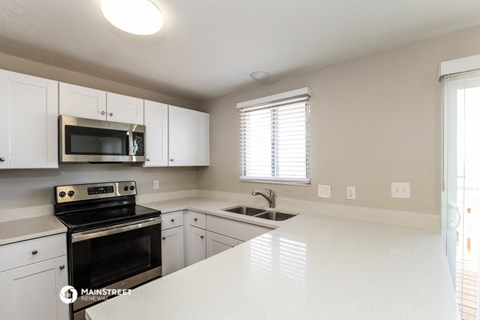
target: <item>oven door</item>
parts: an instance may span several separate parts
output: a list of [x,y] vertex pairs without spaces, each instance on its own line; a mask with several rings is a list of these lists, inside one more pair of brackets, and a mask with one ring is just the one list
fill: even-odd
[[[78,291],[78,297],[73,306],[74,311],[81,309],[100,300],[82,296],[87,296],[90,290],[106,288],[115,289],[128,289],[155,278],[161,276],[161,218],[157,217],[142,221],[82,232],[72,234],[70,251],[71,285]],[[88,290],[83,295],[81,290]]]

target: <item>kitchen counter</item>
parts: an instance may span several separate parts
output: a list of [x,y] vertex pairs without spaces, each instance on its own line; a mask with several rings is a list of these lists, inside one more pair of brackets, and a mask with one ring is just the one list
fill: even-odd
[[92,320],[215,319],[373,319],[446,320],[459,319],[453,288],[439,231],[435,231],[346,219],[334,218],[306,211],[291,219],[283,222],[275,222],[223,212],[219,209],[238,204],[225,201],[193,198],[147,204],[165,212],[188,208],[194,210],[270,226],[277,229],[195,264],[133,290],[131,296],[120,296],[88,309],[87,315]]
[[62,233],[67,233],[67,228],[57,219],[53,215],[47,215],[31,218],[7,221],[0,222],[0,245],[3,245],[16,242]]

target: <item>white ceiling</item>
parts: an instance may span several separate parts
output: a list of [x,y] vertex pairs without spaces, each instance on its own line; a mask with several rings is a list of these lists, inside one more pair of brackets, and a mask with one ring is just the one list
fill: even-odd
[[49,64],[190,99],[207,99],[235,91],[250,85],[253,80],[248,76],[252,71],[261,70],[269,72],[274,78],[323,66],[358,56],[390,48],[421,39],[480,24],[480,0],[405,0],[401,1],[365,0],[153,0],[165,14],[165,25],[158,35],[143,37],[126,34],[110,25],[102,16],[98,0],[0,0],[0,51]]

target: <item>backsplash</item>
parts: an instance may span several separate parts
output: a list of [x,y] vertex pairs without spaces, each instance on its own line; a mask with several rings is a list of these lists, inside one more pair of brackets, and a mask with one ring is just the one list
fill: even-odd
[[[143,168],[142,166],[122,164],[65,164],[56,169],[28,170],[6,170],[0,171],[0,211],[15,208],[28,207],[54,204],[53,193],[53,187],[57,185],[113,181],[130,180],[137,181],[138,195],[150,194],[162,192],[197,189],[197,168]],[[153,189],[153,180],[159,180],[159,189]]]

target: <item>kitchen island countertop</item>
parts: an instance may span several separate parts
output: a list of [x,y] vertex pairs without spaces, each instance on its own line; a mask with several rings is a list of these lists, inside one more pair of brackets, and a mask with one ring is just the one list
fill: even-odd
[[[117,297],[87,309],[87,316],[92,320],[217,319],[369,319],[450,320],[459,319],[452,283],[439,231],[421,229],[330,217],[310,212],[299,212],[300,215],[284,222],[258,222],[259,218],[239,217],[235,219],[271,227],[276,229],[205,260],[132,290],[131,295]],[[146,204],[164,212],[185,209],[189,209],[216,215],[235,218],[235,214],[226,213],[219,209],[236,204],[223,201],[194,198]]]

